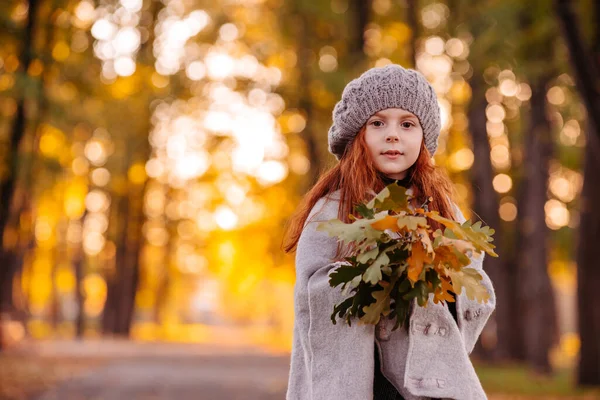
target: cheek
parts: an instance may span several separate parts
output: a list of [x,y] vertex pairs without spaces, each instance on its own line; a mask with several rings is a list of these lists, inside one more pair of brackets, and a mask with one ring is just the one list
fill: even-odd
[[413,148],[415,147],[419,149],[423,140],[423,135],[421,131],[421,134],[418,134],[411,137],[411,145]]
[[375,140],[373,135],[369,134],[368,129],[366,133],[365,131],[365,142],[370,152],[373,153],[376,149],[376,140]]
[[410,142],[407,147],[410,148],[410,151],[412,155],[413,155],[415,159],[417,158],[420,152],[421,146],[423,140],[423,136],[421,135],[422,136],[415,135],[415,136],[411,138]]

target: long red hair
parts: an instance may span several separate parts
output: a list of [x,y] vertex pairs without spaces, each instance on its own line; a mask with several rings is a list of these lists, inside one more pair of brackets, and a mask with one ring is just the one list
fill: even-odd
[[[370,200],[373,196],[373,192],[377,193],[383,189],[386,185],[376,168],[366,143],[365,136],[366,124],[360,130],[354,140],[348,147],[338,163],[320,176],[317,182],[308,192],[301,201],[296,211],[288,221],[283,242],[283,248],[285,252],[295,251],[308,215],[319,199],[340,189],[340,204],[338,212],[338,218],[347,223],[351,222],[347,216],[353,212],[356,204]],[[422,204],[429,197],[433,198],[429,205],[429,209],[438,211],[441,215],[447,218],[456,219],[451,204],[455,198],[454,186],[444,171],[432,163],[430,154],[422,141],[420,152],[416,161],[407,171],[417,204]],[[340,245],[335,259],[342,259],[342,249]],[[434,230],[440,227],[438,223],[430,220],[430,224]]]

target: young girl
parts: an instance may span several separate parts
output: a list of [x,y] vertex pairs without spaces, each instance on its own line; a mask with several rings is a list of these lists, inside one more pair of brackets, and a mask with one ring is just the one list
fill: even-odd
[[[456,299],[456,303],[434,304],[431,297],[426,307],[412,305],[408,328],[390,331],[396,321],[382,318],[377,326],[353,324],[349,326],[341,320],[334,326],[330,318],[334,305],[345,299],[340,289],[329,287],[329,273],[344,262],[345,251],[337,241],[326,233],[315,229],[319,222],[337,218],[346,222],[356,203],[367,200],[393,181],[412,189],[418,204],[431,197],[430,209],[439,211],[442,216],[464,222],[464,218],[454,201],[453,187],[446,175],[433,165],[432,157],[436,150],[440,127],[440,113],[436,95],[432,87],[419,72],[393,65],[370,69],[347,85],[333,112],[333,122],[328,135],[329,150],[340,162],[325,173],[308,193],[290,223],[286,236],[285,251],[296,251],[296,281],[294,293],[295,320],[287,400],[448,399],[485,399],[486,395],[470,361],[469,355],[495,306],[495,295],[489,278],[482,268],[483,256],[472,260],[470,267],[476,268],[483,277],[482,283],[490,293],[490,300],[483,304],[468,299],[463,291]],[[437,229],[434,220],[428,222]]]

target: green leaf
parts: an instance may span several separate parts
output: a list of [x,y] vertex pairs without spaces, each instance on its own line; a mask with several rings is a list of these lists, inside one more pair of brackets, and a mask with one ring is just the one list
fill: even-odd
[[367,207],[367,205],[361,203],[356,206],[355,205],[355,210],[362,218],[373,219],[375,214],[375,211],[371,208]]
[[417,281],[414,286],[412,290],[411,290],[402,297],[405,300],[410,300],[416,297],[419,306],[425,306],[428,300],[429,291],[425,282],[423,281]]
[[362,281],[362,276],[360,275],[358,275],[352,279],[345,287],[342,292],[345,296],[346,295],[353,289],[357,288],[361,281]]
[[329,275],[329,283],[331,287],[335,287],[341,284],[346,284],[351,281],[357,276],[359,276],[365,271],[359,267],[351,265],[342,265],[334,269]]
[[433,269],[428,269],[426,272],[426,281],[431,283],[432,286],[434,290],[439,286],[441,285],[441,280],[438,273],[435,269],[431,268]]
[[381,315],[386,316],[391,312],[390,303],[390,293],[397,280],[393,277],[390,282],[379,282],[383,286],[383,290],[376,291],[372,293],[372,296],[375,300],[375,302],[363,308],[365,315],[361,319],[362,323],[378,324]]
[[331,316],[331,319],[334,325],[337,323],[336,318],[337,314],[341,318],[345,318],[347,311],[351,306],[353,302],[353,297],[349,297],[339,304],[338,303],[335,307],[334,305],[334,310]]
[[338,219],[333,219],[318,223],[316,230],[319,231],[323,231],[327,232],[329,236],[334,237],[346,243],[367,241],[371,245],[381,238],[383,232],[376,230],[371,227],[371,224],[376,221],[385,218],[388,212],[384,211],[376,214],[374,219],[358,219],[348,224]]
[[362,253],[357,256],[357,261],[363,264],[367,264],[370,260],[375,259],[378,255],[380,250],[379,247],[376,247],[366,252]]
[[402,296],[397,296],[395,300],[394,307],[394,313],[396,317],[396,322],[392,329],[392,330],[396,330],[400,326],[404,326],[406,325],[410,308],[410,302],[405,300],[400,297]]
[[373,293],[373,297],[377,300],[372,304],[363,308],[365,315],[360,320],[365,323],[376,324],[378,323],[382,314],[387,315],[391,312],[390,305],[390,299],[388,295],[383,291],[378,291]]
[[399,294],[404,294],[408,292],[412,287],[410,282],[405,273],[404,276],[400,278],[400,283],[398,286],[398,290]]
[[368,202],[366,206],[371,209],[384,210],[392,210],[397,212],[409,209],[408,208],[408,197],[406,193],[407,189],[395,183],[393,183],[387,186],[372,199]]
[[378,283],[382,278],[382,274],[381,267],[388,264],[390,261],[388,256],[386,252],[381,252],[373,262],[367,269],[363,275],[363,280],[374,285]]

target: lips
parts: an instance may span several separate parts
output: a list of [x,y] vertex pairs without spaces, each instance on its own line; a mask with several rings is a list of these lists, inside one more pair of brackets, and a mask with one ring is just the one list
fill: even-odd
[[400,155],[403,155],[404,153],[397,150],[388,150],[384,152],[383,151],[382,155],[385,155],[389,157],[396,157]]

